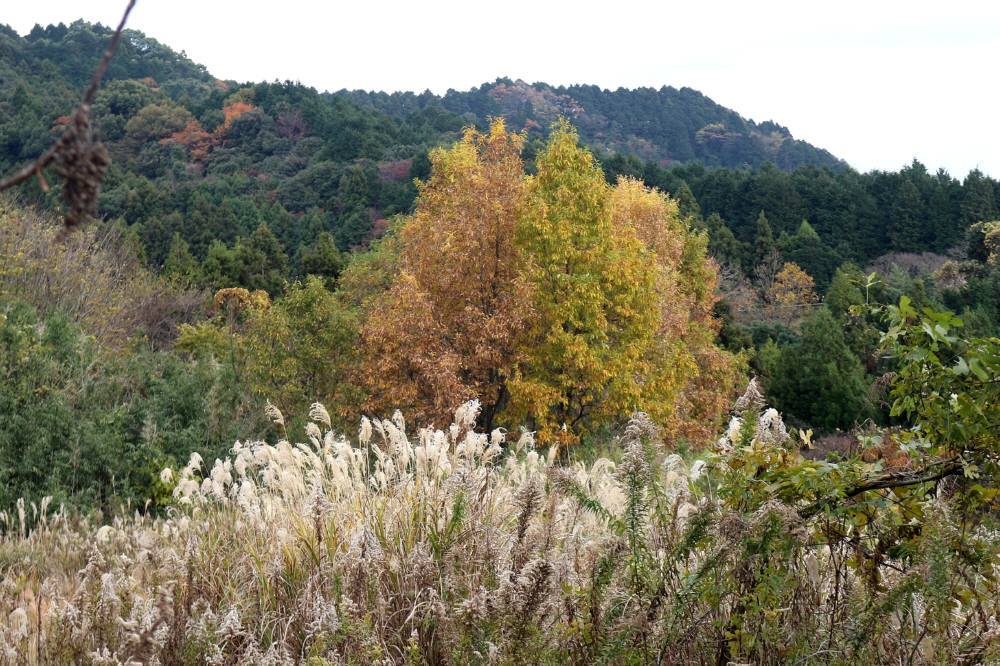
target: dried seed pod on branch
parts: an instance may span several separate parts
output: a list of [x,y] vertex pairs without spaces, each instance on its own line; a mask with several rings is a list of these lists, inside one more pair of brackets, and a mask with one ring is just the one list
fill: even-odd
[[57,173],[64,179],[63,196],[68,207],[64,217],[66,228],[71,229],[95,214],[100,186],[110,162],[106,148],[94,135],[90,120],[90,111],[96,92],[119,43],[128,17],[137,0],[130,0],[120,22],[107,47],[83,97],[61,137],[47,150],[33,162],[6,179],[0,180],[0,192],[15,186],[35,176],[44,192],[50,189],[42,171],[53,163]]

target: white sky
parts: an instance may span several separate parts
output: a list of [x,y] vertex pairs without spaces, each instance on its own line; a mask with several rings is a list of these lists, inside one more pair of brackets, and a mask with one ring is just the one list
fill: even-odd
[[[208,67],[216,77],[241,81],[294,79],[320,89],[433,90],[466,89],[502,76],[554,84],[593,83],[608,88],[669,85],[694,87],[721,104],[758,121],[772,119],[790,129],[793,135],[827,149],[859,169],[898,169],[916,156],[932,170],[942,166],[960,178],[974,166],[1000,178],[1000,86],[996,85],[1000,55],[1000,2],[989,0],[842,0],[838,2],[685,0],[680,2],[506,0],[492,3],[479,1],[301,0],[139,0],[129,24]],[[116,26],[125,0],[4,0],[0,19],[24,34],[36,23],[68,22],[80,18]]]

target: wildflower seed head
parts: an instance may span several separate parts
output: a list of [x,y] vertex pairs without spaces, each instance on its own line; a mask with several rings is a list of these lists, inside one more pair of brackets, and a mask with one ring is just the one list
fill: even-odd
[[775,445],[779,446],[785,443],[789,438],[786,428],[779,413],[774,408],[768,408],[759,418],[755,435],[755,440],[766,445]]
[[305,430],[308,437],[315,447],[319,448],[322,440],[322,433],[316,423],[309,421],[305,426]]
[[462,428],[469,429],[473,428],[481,408],[481,402],[477,399],[473,399],[463,404],[456,409],[454,420],[455,424]]
[[321,403],[317,402],[311,405],[309,413],[309,418],[315,422],[321,423],[329,429],[331,426],[331,419],[329,413]]
[[690,481],[697,481],[702,474],[707,464],[704,460],[700,459],[694,462],[691,467],[688,474]]
[[371,420],[367,417],[362,417],[359,432],[359,440],[362,445],[368,445],[371,440],[373,428]]
[[285,425],[284,417],[278,408],[268,401],[265,408],[265,415],[275,424],[283,426]]
[[519,544],[524,538],[531,516],[536,512],[542,501],[542,488],[537,478],[533,475],[514,493],[513,503],[518,512],[517,540]]
[[764,397],[756,377],[751,378],[745,391],[735,404],[733,410],[736,415],[741,416],[749,412],[756,414],[760,412],[764,405]]

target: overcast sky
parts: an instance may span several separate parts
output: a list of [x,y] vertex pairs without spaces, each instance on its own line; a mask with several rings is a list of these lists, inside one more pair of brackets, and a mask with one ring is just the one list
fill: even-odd
[[[206,65],[216,77],[244,81],[295,79],[319,89],[425,90],[467,89],[502,76],[555,84],[594,83],[606,88],[673,85],[696,88],[719,103],[757,121],[774,119],[800,138],[827,149],[859,169],[897,169],[916,157],[933,170],[941,166],[960,178],[974,166],[1000,178],[1000,87],[997,82],[1000,53],[1000,3],[993,0],[880,0],[723,2],[706,0],[636,2],[625,0],[600,3],[508,0],[494,3],[367,0],[331,1],[139,0],[129,25]],[[0,19],[24,34],[36,23],[70,22],[78,18],[116,25],[125,0],[5,0]]]

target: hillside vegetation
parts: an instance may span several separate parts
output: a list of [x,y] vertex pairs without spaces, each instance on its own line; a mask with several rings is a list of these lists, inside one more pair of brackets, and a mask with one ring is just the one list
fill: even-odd
[[540,134],[560,117],[566,117],[579,128],[582,139],[595,149],[629,155],[663,164],[697,160],[709,166],[754,167],[770,162],[786,170],[809,164],[841,170],[846,165],[828,152],[793,138],[787,129],[773,122],[755,123],[717,104],[700,92],[689,88],[676,89],[672,87],[607,90],[594,86],[579,85],[554,87],[544,83],[529,84],[521,80],[499,79],[468,91],[449,90],[444,96],[406,92],[389,94],[358,91],[336,93],[365,106],[402,120],[438,109],[460,116],[465,123],[483,124],[491,117],[505,117],[514,126]]
[[859,174],[771,123],[752,124],[691,90],[604,91],[502,80],[463,94],[320,93],[296,84],[227,83],[140,33],[128,32],[94,103],[95,142],[85,110],[68,117],[109,30],[79,22],[34,30],[26,38],[0,27],[0,169],[19,167],[61,135],[52,165],[0,203],[0,664],[53,664],[992,663],[1000,660],[1000,336],[1000,186],[976,170],[960,181],[915,163],[897,172]]

